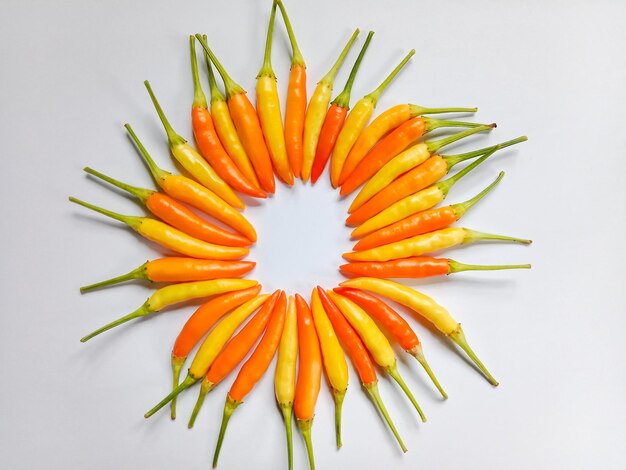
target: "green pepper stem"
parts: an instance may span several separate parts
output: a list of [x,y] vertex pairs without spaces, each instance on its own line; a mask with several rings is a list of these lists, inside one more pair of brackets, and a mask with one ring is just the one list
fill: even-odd
[[[451,187],[455,184],[462,178],[482,163],[493,154],[497,150],[491,150],[480,158],[473,162],[469,165],[449,178],[436,184],[436,185],[446,197]],[[446,158],[447,157],[443,157],[448,165],[448,171],[450,170],[450,166]]]
[[374,107],[375,107],[380,96],[386,88],[395,77],[411,58],[415,53],[415,49],[412,49],[404,58],[375,90],[367,95],[365,96],[372,102]]
[[[179,383],[180,375],[182,367],[186,359],[186,356],[178,357],[172,354],[171,362],[173,375],[173,383],[172,390],[174,390],[178,387]],[[176,411],[177,397],[175,396],[171,402],[171,419],[174,420],[176,419]]]
[[531,269],[531,264],[503,265],[473,265],[461,263],[451,259],[448,259],[449,270],[449,274],[465,271],[488,270],[486,271],[497,270],[520,269]]
[[341,448],[342,446],[341,426],[342,418],[342,407],[346,391],[347,390],[337,390],[333,389],[332,391],[335,404],[335,424],[336,444],[337,448]]
[[208,108],[206,97],[202,89],[199,77],[195,43],[195,36],[190,35],[189,39],[190,43],[190,52],[191,60],[192,76],[194,87],[194,99],[192,107]]
[[186,140],[181,136],[176,133],[170,124],[163,111],[152,89],[148,80],[144,80],[144,84],[148,92],[159,117],[165,129],[170,147],[186,143]]
[[133,312],[114,321],[102,327],[83,337],[80,341],[83,343],[102,333],[136,318],[142,317],[149,314],[153,313],[149,306],[147,300],[143,305]]
[[237,402],[227,395],[226,402],[224,407],[223,416],[220,428],[218,439],[215,450],[212,464],[213,468],[217,467],[219,455],[228,423],[234,411],[241,403]]
[[420,118],[425,122],[426,132],[429,132],[436,129],[444,127],[465,127],[469,128],[480,127],[484,126],[487,124],[468,122],[463,121],[443,120],[424,116]]
[[274,3],[280,8],[282,17],[285,24],[290,42],[292,49],[292,59],[291,66],[299,66],[306,67],[304,60],[295,38],[294,32],[285,8],[281,0],[274,0]]
[[147,275],[147,269],[148,261],[140,266],[125,274],[95,283],[85,286],[80,287],[80,293],[86,293],[102,287],[113,285],[131,280],[138,279],[146,280],[150,281]]
[[406,351],[417,359],[433,383],[444,399],[448,399],[448,396],[439,382],[425,358],[421,345],[420,343],[409,350]]
[[216,67],[224,83],[227,100],[235,95],[245,93],[245,90],[232,79],[227,73],[223,67],[209,47],[206,40],[199,34],[195,34],[196,37],[213,63]]
[[297,419],[297,424],[305,442],[306,447],[308,456],[310,470],[315,470],[315,465],[311,434],[311,430],[313,422],[313,418],[305,420],[301,420]]
[[271,60],[271,51],[273,38],[273,34],[276,10],[277,5],[275,1],[272,6],[268,29],[267,33],[263,64],[261,68],[257,77],[258,78],[262,76],[268,76],[275,79],[275,74],[272,67]]
[[120,181],[108,176],[89,167],[86,167],[82,170],[87,173],[107,182],[129,193],[141,201],[141,203],[145,205],[148,198],[153,195],[155,191],[134,186],[120,182]]
[[377,385],[377,382],[373,382],[369,384],[362,384],[368,393],[376,407],[383,417],[385,421],[395,437],[403,452],[406,453],[407,449],[394,424],[380,396]]
[[433,108],[429,108],[418,105],[413,104],[409,104],[410,110],[410,114],[411,118],[413,117],[420,116],[426,114],[456,113],[473,113],[477,112],[478,108],[476,107],[467,108],[465,107],[453,107]]
[[489,185],[474,197],[464,202],[451,205],[452,208],[456,215],[456,220],[460,219],[466,212],[478,202],[496,186],[501,180],[504,176],[505,172],[501,171],[496,179]]
[[97,206],[91,204],[78,199],[74,197],[69,197],[70,201],[114,219],[124,223],[135,230],[139,230],[138,229],[142,222],[143,217],[132,216],[128,216],[113,212]]
[[471,243],[483,240],[495,240],[506,241],[523,244],[527,245],[532,243],[532,240],[513,237],[503,235],[480,232],[464,228],[465,234],[462,244]]
[[[225,98],[219,89],[217,85],[213,69],[209,55],[203,50],[207,69],[208,77],[211,96],[211,103],[219,101],[225,102]],[[203,39],[206,41],[207,36],[203,34]]]
[[467,342],[466,338],[460,324],[458,324],[457,328],[452,332],[448,335],[470,358],[480,370],[487,378],[492,385],[497,386],[498,384],[497,380],[495,379],[476,355]]
[[488,125],[483,125],[476,127],[470,128],[466,130],[438,140],[434,141],[426,142],[427,146],[430,153],[434,153],[441,149],[441,148],[466,137],[480,132],[487,131],[491,131],[495,126],[495,124],[490,124]]
[[293,448],[292,425],[292,414],[293,406],[291,402],[287,404],[280,404],[285,425],[287,446],[288,458],[288,469],[293,470]]
[[191,415],[188,424],[188,428],[191,429],[194,425],[199,412],[203,404],[207,394],[214,388],[215,384],[209,381],[205,377],[202,382],[201,385],[198,398]]
[[158,167],[144,146],[135,133],[131,126],[127,122],[124,126],[131,137],[136,146],[139,150],[142,157],[145,163],[147,164],[151,174],[155,181],[159,184],[162,180],[172,174]]
[[417,411],[422,421],[422,422],[426,422],[426,418],[415,398],[410,390],[402,378],[397,368],[397,365],[394,361],[394,364],[385,368],[391,377],[395,380],[406,395],[409,399]]
[[343,90],[333,101],[332,103],[342,108],[349,109],[351,90],[362,60],[368,48],[374,33],[373,31],[369,31],[367,38],[351,70],[350,74]]
[[332,88],[336,74],[343,63],[354,42],[361,31],[357,28],[352,35],[345,46],[334,64],[329,71],[319,82],[327,84],[331,88]]
[[144,418],[149,418],[166,405],[175,397],[195,383],[196,383],[197,379],[188,374],[182,383],[181,383],[174,389],[162,400],[159,403],[146,413],[144,414]]
[[461,154],[445,156],[448,162],[450,167],[462,161],[476,157],[484,154],[494,149],[497,150],[505,148],[527,140],[529,139],[525,136],[523,136],[498,144],[470,152],[465,153]]

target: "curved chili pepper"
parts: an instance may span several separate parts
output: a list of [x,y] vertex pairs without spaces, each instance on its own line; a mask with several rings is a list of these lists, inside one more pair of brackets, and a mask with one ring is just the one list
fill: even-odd
[[373,362],[361,339],[325,291],[318,285],[317,290],[324,309],[335,331],[346,349],[359,376],[361,382],[371,398],[373,403],[385,421],[404,453],[407,449],[400,436],[380,396],[377,385],[378,381]]
[[250,240],[240,235],[225,230],[210,223],[176,200],[162,193],[129,185],[121,182],[88,167],[84,167],[84,171],[117,187],[126,191],[135,197],[153,214],[163,221],[172,226],[195,238],[211,243],[228,246],[247,246],[251,244]]
[[279,7],[286,27],[292,50],[292,54],[289,83],[287,93],[285,113],[285,126],[284,130],[286,149],[288,157],[293,173],[295,177],[300,177],[301,173],[303,156],[303,139],[304,125],[307,102],[306,79],[306,66],[303,57],[296,41],[290,21],[283,4],[281,0],[274,1]]
[[339,179],[346,157],[363,129],[364,129],[373,113],[379,98],[382,93],[394,78],[416,52],[414,48],[405,57],[379,86],[375,90],[358,101],[346,119],[345,123],[337,139],[331,159],[330,166],[331,182],[334,188],[339,187]]
[[477,127],[483,124],[466,122],[441,120],[420,116],[406,122],[382,138],[358,164],[354,170],[342,185],[340,192],[342,196],[348,195],[369,179],[390,160],[427,133],[438,128],[449,127]]
[[214,169],[221,178],[234,189],[250,196],[260,198],[265,198],[266,194],[252,185],[243,175],[233,162],[220,141],[211,116],[208,109],[207,101],[200,83],[195,47],[195,36],[191,35],[190,41],[192,72],[194,87],[194,100],[192,106],[192,126],[195,139],[202,155]]
[[335,143],[343,125],[349,109],[351,91],[354,81],[362,60],[368,47],[374,32],[370,31],[362,48],[353,66],[343,91],[331,102],[331,106],[328,110],[321,129],[311,173],[311,180],[314,185],[321,174],[333,150]]
[[200,184],[182,175],[174,175],[158,167],[136,135],[128,123],[125,127],[139,150],[155,181],[166,193],[174,198],[191,205],[233,228],[254,243],[257,237],[256,231],[243,215],[212,192]]
[[253,165],[262,189],[272,194],[275,192],[275,183],[270,156],[265,141],[257,113],[247,96],[245,90],[230,77],[215,56],[201,35],[196,33],[196,37],[208,55],[220,74],[225,86],[226,98],[231,117],[243,146]]
[[477,108],[448,107],[444,108],[428,108],[412,104],[399,104],[388,109],[375,118],[362,132],[354,144],[347,157],[340,175],[339,184],[343,185],[359,163],[376,144],[381,139],[390,132],[410,119],[425,114],[435,114],[457,112],[467,112],[472,113],[477,111]]
[[329,71],[318,83],[310,100],[306,112],[304,125],[303,144],[303,157],[301,173],[302,180],[306,182],[310,177],[320,135],[331,97],[335,76],[345,59],[360,31],[357,28],[343,49],[338,58]]

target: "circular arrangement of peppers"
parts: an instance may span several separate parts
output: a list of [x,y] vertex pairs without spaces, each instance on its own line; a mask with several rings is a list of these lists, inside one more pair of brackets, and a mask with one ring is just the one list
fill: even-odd
[[[210,299],[190,316],[172,347],[173,391],[146,414],[146,419],[171,402],[171,418],[176,418],[176,395],[200,381],[200,394],[188,425],[192,427],[207,394],[244,361],[228,393],[213,462],[216,467],[228,420],[278,355],[275,373],[275,392],[286,426],[288,465],[292,468],[292,413],[306,443],[310,468],[314,468],[311,434],[315,406],[324,368],[335,403],[336,443],[341,448],[341,408],[348,384],[347,354],[367,392],[404,452],[405,446],[378,392],[376,364],[395,380],[425,422],[424,414],[398,371],[395,354],[383,329],[421,364],[442,397],[448,398],[425,358],[420,341],[407,322],[382,299],[397,302],[425,318],[466,353],[493,386],[499,384],[469,346],[460,324],[435,300],[389,278],[421,278],[465,271],[527,268],[531,265],[468,265],[450,259],[427,257],[427,253],[481,240],[501,240],[527,244],[531,241],[450,226],[498,184],[504,173],[470,200],[437,208],[454,184],[496,151],[526,140],[524,136],[472,152],[454,155],[439,155],[439,149],[464,137],[493,129],[496,125],[434,119],[423,115],[453,112],[476,112],[476,108],[430,108],[404,103],[386,110],[368,124],[380,95],[415,52],[411,50],[379,87],[359,100],[349,113],[351,88],[374,32],[369,32],[342,92],[331,102],[334,78],[360,32],[357,28],[326,75],[319,82],[307,104],[306,68],[282,1],[273,0],[264,59],[258,78],[255,109],[242,88],[228,75],[207,44],[206,36],[190,36],[191,64],[194,89],[192,124],[198,151],[172,129],[148,81],[145,85],[166,132],[172,155],[191,177],[171,173],[158,167],[129,124],[125,125],[160,190],[133,187],[87,167],[84,171],[132,194],[157,218],[120,215],[71,197],[73,202],[123,222],[148,239],[180,255],[150,260],[127,274],[81,288],[83,292],[134,279],[167,284],[154,292],[137,310],[83,337],[82,343],[118,325],[190,299]],[[245,207],[237,192],[259,199],[275,192],[275,175],[288,186],[297,178],[317,182],[328,161],[331,183],[344,197],[361,188],[351,204],[346,224],[355,227],[351,237],[358,240],[352,252],[342,255],[350,262],[339,268],[349,279],[332,290],[315,287],[308,300],[298,294],[288,298],[284,290],[265,295],[257,281],[242,278],[256,266],[254,262],[242,260],[257,237],[254,228],[240,212]],[[293,50],[284,122],[271,59],[272,36],[277,8],[281,12]],[[196,40],[205,54],[211,95],[208,103],[199,79]],[[424,134],[441,127],[461,127],[467,129],[434,141],[420,142]],[[182,383],[179,375],[190,352],[200,344]],[[438,181],[456,165],[474,158],[473,162],[446,180]],[[211,64],[223,79],[225,95],[219,90]],[[201,218],[190,206],[208,216]]]

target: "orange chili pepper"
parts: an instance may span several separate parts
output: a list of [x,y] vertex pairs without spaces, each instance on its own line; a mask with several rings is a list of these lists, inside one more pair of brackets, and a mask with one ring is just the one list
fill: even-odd
[[194,100],[192,106],[192,124],[194,136],[200,150],[201,155],[206,159],[220,177],[234,189],[250,196],[260,198],[265,198],[266,194],[252,185],[244,176],[233,162],[220,141],[209,112],[206,98],[200,83],[195,47],[195,36],[191,35],[190,40],[192,72],[194,87]]
[[344,123],[349,107],[351,91],[354,81],[362,60],[368,47],[374,32],[370,31],[362,48],[353,66],[343,91],[333,100],[324,120],[317,145],[316,153],[312,168],[311,177],[313,185],[322,173],[334,147],[335,143]]
[[300,177],[302,167],[303,155],[303,135],[307,101],[306,78],[306,65],[295,38],[291,24],[283,4],[281,0],[276,0],[275,3],[279,6],[288,34],[292,50],[292,55],[289,84],[288,86],[285,113],[285,126],[284,130],[287,155],[295,177]]
[[244,89],[233,80],[226,72],[201,35],[196,33],[196,37],[208,55],[220,74],[224,83],[229,111],[245,150],[251,161],[263,190],[273,194],[275,190],[275,183],[271,159],[264,138],[257,112],[248,98]]

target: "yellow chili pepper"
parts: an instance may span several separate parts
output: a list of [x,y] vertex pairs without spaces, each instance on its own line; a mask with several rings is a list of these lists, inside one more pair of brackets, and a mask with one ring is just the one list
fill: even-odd
[[348,383],[348,368],[344,352],[337,337],[323,306],[317,289],[314,287],[311,297],[311,307],[314,322],[320,344],[324,366],[330,383],[335,403],[335,422],[336,444],[339,449],[342,445],[341,430],[341,416],[342,406]]
[[398,283],[387,280],[361,277],[342,282],[340,285],[365,290],[388,298],[411,309],[431,322],[436,328],[455,342],[458,346],[462,348],[469,357],[484,374],[492,385],[498,386],[498,383],[478,358],[467,342],[465,335],[460,324],[450,314],[446,309],[437,303],[431,298],[417,291]]
[[214,192],[232,206],[241,209],[245,207],[243,201],[239,198],[231,187],[218,175],[204,158],[192,147],[187,142],[184,138],[176,133],[171,126],[155,96],[147,79],[144,84],[147,89],[161,121],[166,131],[171,153],[178,162],[200,183],[210,190]]
[[[160,402],[143,416],[149,418],[177,396],[183,391],[204,377],[213,362],[223,347],[243,321],[262,305],[270,296],[266,294],[262,294],[248,301],[233,311],[219,322],[208,335],[197,352],[188,371],[187,377]],[[252,281],[255,285],[257,281]]]
[[359,29],[356,29],[341,53],[337,60],[329,71],[319,82],[309,102],[305,118],[303,140],[303,158],[301,175],[303,181],[307,181],[310,176],[320,134],[325,118],[331,98],[334,80],[337,72],[341,66],[359,33]]
[[275,375],[275,390],[276,398],[282,412],[286,429],[286,435],[288,454],[288,466],[289,470],[293,470],[292,415],[296,381],[296,369],[298,349],[297,315],[294,297],[290,296],[288,306],[284,327],[279,347]]
[[371,117],[381,94],[393,79],[410,59],[416,53],[413,48],[381,84],[373,91],[358,101],[348,115],[342,128],[339,134],[331,157],[330,170],[331,182],[334,188],[338,188],[340,175],[345,161],[351,149],[359,136]]
[[288,160],[278,92],[276,82],[276,77],[271,64],[271,50],[275,16],[277,4],[275,2],[272,7],[266,42],[264,62],[257,77],[256,97],[257,101],[257,110],[267,146],[276,172],[283,182],[292,185],[294,180],[292,171]]
[[85,342],[94,337],[106,331],[136,318],[143,317],[159,311],[168,306],[189,300],[207,297],[227,292],[241,290],[257,285],[258,281],[239,279],[219,279],[215,280],[200,281],[170,285],[157,290],[137,309],[129,314],[114,321],[98,329],[82,338],[80,342]]
[[414,397],[399,373],[397,367],[396,358],[390,343],[371,317],[360,307],[351,300],[336,293],[336,292],[328,290],[328,294],[348,321],[357,332],[365,345],[377,364],[386,370],[398,384],[407,396],[416,409],[423,422],[426,422],[426,418]]

